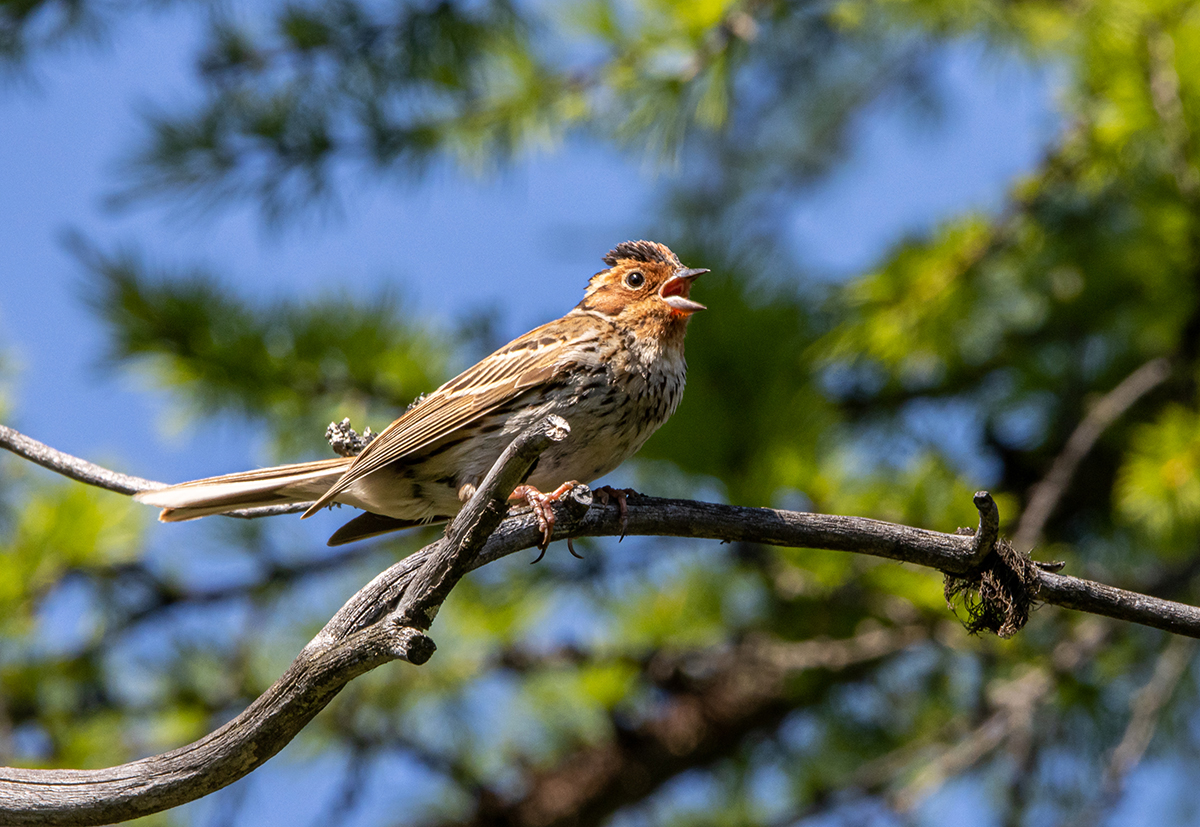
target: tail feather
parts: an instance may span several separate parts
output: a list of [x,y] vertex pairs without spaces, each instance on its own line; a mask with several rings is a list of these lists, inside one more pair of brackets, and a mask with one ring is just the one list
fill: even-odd
[[140,492],[134,496],[137,501],[162,508],[159,518],[163,522],[182,521],[245,508],[315,500],[324,494],[343,473],[352,460],[348,457],[266,468],[192,481],[160,489]]
[[449,517],[436,517],[420,520],[410,520],[394,518],[369,512],[364,512],[345,524],[332,535],[326,543],[330,546],[337,546],[377,536],[382,534],[419,526],[436,524],[447,521]]

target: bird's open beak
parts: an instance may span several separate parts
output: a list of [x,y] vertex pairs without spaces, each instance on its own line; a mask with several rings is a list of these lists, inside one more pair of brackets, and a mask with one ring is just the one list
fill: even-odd
[[684,270],[674,275],[663,284],[659,291],[660,298],[674,310],[687,315],[707,308],[705,306],[688,298],[691,287],[695,279],[710,270],[701,268]]

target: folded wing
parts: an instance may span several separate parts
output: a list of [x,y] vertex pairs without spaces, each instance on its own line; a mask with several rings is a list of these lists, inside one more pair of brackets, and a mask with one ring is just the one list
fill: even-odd
[[337,482],[305,512],[307,517],[334,501],[339,494],[371,473],[414,454],[512,402],[524,392],[539,385],[551,384],[571,365],[579,351],[578,346],[597,334],[587,317],[569,315],[525,334],[440,387],[390,425],[357,457]]

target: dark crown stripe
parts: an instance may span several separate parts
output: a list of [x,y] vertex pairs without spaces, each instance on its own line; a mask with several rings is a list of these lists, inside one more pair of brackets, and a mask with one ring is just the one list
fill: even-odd
[[654,262],[677,266],[681,266],[679,260],[666,246],[653,242],[644,240],[628,241],[620,243],[604,257],[603,261],[610,267],[616,266],[618,261],[624,259],[650,263]]

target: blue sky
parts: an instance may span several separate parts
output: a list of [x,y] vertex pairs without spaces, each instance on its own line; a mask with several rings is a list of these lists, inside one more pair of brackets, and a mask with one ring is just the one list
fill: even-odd
[[[134,244],[152,261],[170,265],[208,264],[239,294],[255,299],[338,291],[367,296],[386,283],[408,298],[412,312],[448,322],[470,310],[498,309],[504,333],[515,335],[572,307],[605,251],[621,240],[651,235],[671,174],[605,146],[578,141],[525,158],[510,168],[481,180],[443,168],[415,183],[352,181],[340,217],[268,232],[249,207],[210,215],[183,214],[152,202],[116,214],[104,206],[119,181],[119,165],[143,135],[139,112],[149,105],[173,107],[199,94],[190,63],[204,21],[200,10],[174,5],[125,22],[101,44],[75,46],[36,62],[31,80],[0,88],[0,355],[7,369],[4,422],[61,449],[144,477],[173,481],[247,468],[269,461],[256,430],[229,419],[181,423],[169,395],[151,386],[146,376],[100,368],[106,333],[87,310],[85,273],[61,242],[66,231],[79,231],[105,249]],[[964,43],[948,50],[938,62],[945,117],[932,125],[886,103],[870,109],[856,126],[852,158],[793,205],[790,240],[798,262],[813,273],[840,278],[868,267],[905,234],[925,232],[941,219],[968,209],[1000,210],[1014,178],[1034,168],[1059,125],[1053,109],[1053,73]],[[328,780],[328,766],[297,774],[257,773],[238,786],[267,784],[277,791]],[[284,794],[263,799],[262,823],[294,823]],[[337,515],[303,525],[320,543],[343,518]],[[198,529],[191,525],[168,527],[176,546]],[[219,807],[219,798],[194,805],[198,814]]]
[[[79,231],[106,250],[127,243],[163,265],[211,265],[239,293],[248,297],[315,296],[330,290],[369,295],[385,281],[408,299],[415,313],[448,320],[478,308],[499,309],[504,332],[514,335],[570,308],[605,251],[618,241],[650,234],[671,174],[604,146],[576,141],[481,179],[440,168],[417,182],[352,180],[339,216],[269,232],[249,207],[204,216],[153,202],[115,213],[104,204],[119,182],[119,167],[143,134],[139,112],[150,106],[174,107],[199,95],[190,62],[203,20],[189,7],[173,7],[124,22],[101,43],[77,45],[34,63],[31,81],[8,85],[0,95],[0,347],[12,385],[7,422],[56,447],[151,478],[174,480],[232,470],[266,461],[256,435],[238,423],[190,421],[182,431],[170,399],[137,375],[100,369],[106,333],[87,311],[85,274],[61,241],[66,231]],[[906,233],[921,232],[965,208],[999,209],[1014,177],[1034,167],[1056,128],[1050,73],[965,43],[948,51],[939,62],[946,114],[938,123],[918,122],[908,112],[883,104],[869,110],[858,125],[852,159],[794,205],[792,242],[797,260],[812,270],[840,276],[867,267]]]

